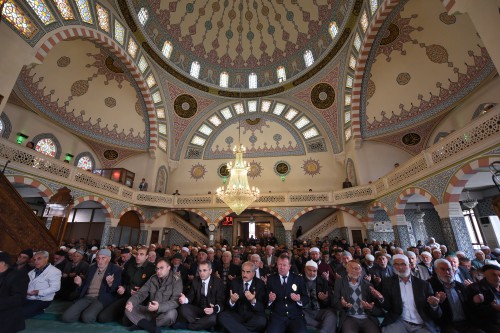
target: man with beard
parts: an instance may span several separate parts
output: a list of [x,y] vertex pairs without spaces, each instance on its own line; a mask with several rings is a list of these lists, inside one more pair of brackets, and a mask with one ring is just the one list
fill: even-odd
[[33,257],[34,253],[32,249],[26,249],[22,251],[21,251],[18,256],[15,264],[14,267],[16,270],[20,270],[27,274],[27,273],[33,269],[33,267],[30,262]]
[[375,295],[381,296],[374,291],[373,287],[369,282],[362,278],[362,268],[357,261],[352,260],[346,264],[347,275],[335,281],[334,301],[333,303],[337,311],[339,311],[339,329],[343,332],[354,332],[375,333],[380,332],[377,316],[382,316],[383,312]]
[[437,328],[434,323],[434,320],[440,317],[442,313],[439,304],[439,299],[434,294],[431,286],[428,282],[415,277],[411,276],[408,258],[404,255],[398,254],[393,257],[393,263],[396,275],[382,280],[382,294],[375,290],[374,293],[381,303],[383,307],[387,312],[381,325],[383,333],[399,333],[406,332],[411,333],[415,332],[422,333],[433,332],[438,332]]
[[71,255],[73,260],[71,262],[67,262],[65,267],[63,271],[61,284],[60,297],[65,300],[72,300],[79,296],[74,293],[77,288],[73,281],[75,276],[79,275],[80,277],[84,278],[88,270],[89,266],[88,262],[84,260],[84,255],[82,250],[77,250]]
[[388,265],[389,256],[385,253],[381,252],[376,252],[375,257],[376,265],[372,268],[370,272],[371,276],[371,280],[375,287],[379,288],[383,279],[388,278],[394,276],[394,270],[392,266]]
[[432,275],[433,271],[432,259],[432,255],[427,251],[423,251],[420,256],[421,260],[421,262],[417,265],[419,265],[426,269],[429,277]]
[[[180,278],[171,272],[171,267],[167,260],[161,258],[156,265],[156,274],[152,276],[141,288],[128,299],[125,306],[125,313],[128,318],[134,325],[129,328],[129,330],[144,329],[150,333],[161,332],[161,326],[170,326],[174,324],[177,317],[177,309],[179,306],[179,298],[182,292],[182,282]],[[140,305],[147,299],[149,299],[148,305]]]
[[409,265],[411,273],[411,275],[421,279],[423,280],[427,280],[430,278],[428,270],[423,266],[417,264],[417,258],[415,253],[411,251],[407,251],[406,254],[409,260]]
[[500,332],[500,266],[486,264],[482,269],[484,276],[482,280],[469,286],[471,293],[470,295],[473,303],[473,309],[476,321],[475,323],[488,333],[496,333]]
[[[325,263],[321,260],[321,255],[320,251],[318,247],[314,247],[309,250],[309,252],[310,258],[317,264],[318,268],[317,274],[321,275],[328,282],[332,289],[333,288],[335,281],[335,272],[334,272],[329,264]],[[306,261],[306,266],[307,266],[307,262]]]
[[[473,283],[472,278],[469,272],[465,270],[461,270],[459,266],[459,259],[454,255],[449,254],[445,258],[451,265],[453,272],[454,280],[458,282],[462,283],[466,286],[468,286]],[[436,267],[435,263],[433,267]]]
[[304,271],[305,273],[304,278],[310,301],[303,309],[307,326],[316,328],[321,333],[326,333],[331,332],[331,329],[336,326],[337,319],[336,314],[331,308],[332,295],[327,280],[322,276],[318,274],[318,266],[316,262],[312,260],[310,260],[306,263]]
[[468,291],[465,285],[459,282],[454,280],[454,274],[452,265],[446,259],[437,259],[434,264],[434,270],[436,274],[429,280],[433,289],[437,294],[443,314],[437,321],[442,331],[446,333],[485,333],[472,325],[470,318],[467,318],[468,309],[467,299]]

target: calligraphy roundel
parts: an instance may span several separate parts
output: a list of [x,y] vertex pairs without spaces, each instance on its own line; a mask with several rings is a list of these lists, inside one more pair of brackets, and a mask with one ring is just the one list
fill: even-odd
[[174,110],[177,115],[182,118],[190,118],[196,114],[197,110],[197,103],[196,99],[192,96],[187,94],[182,94],[177,97],[174,102]]
[[406,134],[402,137],[402,141],[405,145],[409,146],[413,146],[418,144],[421,140],[421,138],[419,134],[411,132]]
[[334,88],[330,85],[326,83],[320,83],[312,88],[310,95],[311,101],[314,106],[320,109],[325,109],[329,107],[334,103],[335,99],[335,93]]

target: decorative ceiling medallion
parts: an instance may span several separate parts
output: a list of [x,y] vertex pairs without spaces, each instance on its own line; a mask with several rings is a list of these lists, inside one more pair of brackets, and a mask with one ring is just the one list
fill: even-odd
[[191,170],[189,172],[191,176],[191,178],[195,179],[196,181],[203,178],[207,171],[204,165],[198,163],[198,164],[192,166]]
[[446,12],[442,12],[439,16],[439,18],[443,23],[448,25],[455,24],[456,22],[456,16],[454,15],[448,15],[448,13]]
[[320,174],[320,170],[321,168],[320,164],[318,160],[313,160],[311,157],[309,160],[305,160],[303,165],[302,167],[306,175],[311,175],[312,177],[315,175]]
[[250,168],[247,175],[253,179],[254,179],[261,176],[263,169],[260,162],[256,162],[254,159],[253,161],[249,163]]
[[223,178],[225,177],[229,177],[230,173],[227,167],[227,163],[224,163],[218,167],[217,172],[219,176],[219,177]]
[[195,98],[190,95],[186,94],[182,94],[175,99],[174,104],[174,110],[177,115],[182,118],[190,118],[194,116],[196,114],[197,110],[197,102]]
[[73,97],[76,96],[81,96],[87,93],[88,89],[89,89],[89,85],[88,81],[84,80],[79,80],[75,82],[74,82],[71,87],[71,94]]
[[385,32],[386,35],[383,37],[380,43],[380,45],[387,45],[391,43],[396,40],[400,33],[400,29],[399,28],[396,24],[392,23],[391,23]]
[[284,161],[278,161],[274,166],[274,171],[277,175],[281,176],[285,176],[289,174],[291,170],[291,168],[290,164]]
[[66,56],[61,56],[57,61],[58,68],[59,67],[66,67],[70,64],[71,60],[70,58]]
[[403,144],[407,145],[408,146],[413,146],[418,144],[421,140],[421,138],[419,134],[412,132],[410,133],[408,133],[403,136],[402,139]]
[[114,59],[110,56],[108,56],[105,60],[105,64],[107,68],[111,71],[115,73],[118,73],[121,74],[125,72],[120,68],[114,64]]
[[103,156],[108,160],[115,160],[117,159],[119,154],[118,153],[116,150],[110,150],[112,149],[104,151]]
[[402,72],[397,76],[396,80],[399,85],[404,85],[408,84],[411,79],[411,75],[410,74],[406,72]]
[[116,106],[116,99],[112,97],[107,97],[106,99],[105,97],[104,103],[107,107],[112,108]]
[[246,119],[245,121],[250,125],[256,125],[260,122],[260,118],[256,118],[254,119]]
[[311,91],[311,101],[315,107],[321,109],[325,109],[329,107],[334,103],[335,99],[335,92],[334,88],[330,85],[326,83],[318,83]]

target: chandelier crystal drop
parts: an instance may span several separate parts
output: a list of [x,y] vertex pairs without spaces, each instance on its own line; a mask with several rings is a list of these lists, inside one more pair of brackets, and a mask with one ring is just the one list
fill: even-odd
[[254,187],[250,188],[247,175],[250,168],[249,164],[243,160],[243,155],[246,150],[244,146],[240,144],[239,146],[235,146],[233,150],[235,157],[234,164],[230,162],[226,165],[230,173],[230,177],[227,186],[222,186],[216,189],[216,197],[225,203],[238,215],[242,213],[249,205],[260,197],[260,192],[258,188]]

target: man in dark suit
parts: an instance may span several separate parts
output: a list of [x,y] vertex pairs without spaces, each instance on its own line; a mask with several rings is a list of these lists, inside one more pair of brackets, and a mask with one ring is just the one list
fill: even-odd
[[178,276],[182,280],[183,284],[183,293],[187,293],[190,287],[190,284],[188,278],[188,271],[186,267],[182,264],[182,256],[180,253],[176,253],[176,254],[172,256],[170,263],[171,263],[171,269],[174,274]]
[[80,298],[65,311],[62,316],[63,321],[69,323],[76,322],[81,316],[81,320],[86,323],[94,323],[99,313],[116,299],[116,292],[121,282],[121,269],[117,265],[110,263],[111,259],[111,251],[107,249],[101,249],[98,253],[96,263],[91,265],[83,282],[81,277],[77,275],[74,279],[75,284],[79,286]]
[[496,265],[487,264],[482,267],[484,278],[478,282],[474,283],[469,286],[471,292],[470,296],[473,303],[473,314],[475,317],[476,322],[486,333],[496,333],[500,332],[500,304],[497,302],[500,298],[500,267]]
[[434,269],[435,275],[432,276],[429,282],[440,300],[440,304],[443,314],[437,321],[442,331],[448,333],[485,333],[472,325],[470,314],[468,300],[468,291],[466,286],[454,279],[453,267],[448,260],[441,259],[437,259],[434,264]]
[[[446,260],[450,262],[453,272],[454,280],[463,284],[467,286],[473,283],[472,278],[472,277],[468,271],[460,269],[459,263],[459,259],[454,255],[449,254],[445,258]],[[433,267],[436,267],[435,263]]]
[[202,262],[198,264],[198,276],[193,279],[191,287],[187,295],[181,294],[179,298],[180,307],[179,312],[181,316],[188,323],[182,322],[177,322],[174,327],[183,329],[187,328],[191,330],[209,330],[213,328],[217,321],[217,316],[223,309],[225,296],[223,283],[220,278],[212,275],[212,268],[210,262]]
[[267,245],[265,249],[265,254],[262,260],[264,264],[264,267],[268,268],[271,273],[274,273],[275,271],[276,266],[277,258],[274,253],[274,247],[270,245]]
[[252,254],[251,257],[251,261],[255,266],[256,267],[255,274],[256,277],[261,279],[264,283],[267,283],[267,278],[270,273],[269,269],[266,267],[264,267],[263,263],[259,254]]
[[374,293],[384,308],[387,312],[381,326],[383,327],[383,333],[391,333],[416,332],[421,333],[434,332],[438,332],[433,320],[441,317],[441,310],[439,306],[439,298],[435,297],[432,288],[428,282],[415,277],[411,276],[408,258],[404,255],[398,254],[393,256],[393,264],[396,275],[382,280],[382,294],[375,290]]
[[269,333],[282,333],[286,332],[295,333],[303,333],[307,332],[306,323],[303,313],[303,307],[309,303],[309,296],[303,278],[299,275],[290,272],[291,265],[290,258],[287,254],[281,254],[277,261],[277,267],[278,273],[269,277],[267,283],[269,294],[269,306],[271,310],[270,321],[267,331]]
[[80,277],[84,278],[90,266],[87,261],[84,260],[84,255],[82,250],[78,250],[71,254],[72,258],[72,262],[67,262],[62,274],[61,285],[61,289],[59,293],[60,298],[67,300],[73,300],[79,296],[75,293],[77,288],[73,281],[75,276],[79,275]]
[[219,323],[229,332],[240,332],[244,333],[257,332],[263,332],[267,323],[265,311],[268,301],[266,287],[263,281],[255,276],[256,266],[251,262],[245,262],[242,266],[242,276],[234,279],[231,282],[228,305],[228,310],[222,312],[219,316]]
[[16,270],[11,264],[11,256],[6,252],[0,252],[0,315],[1,331],[5,333],[12,333],[24,330],[25,328],[25,322],[23,314],[23,303],[25,300],[29,282],[29,278],[27,274],[21,270]]

